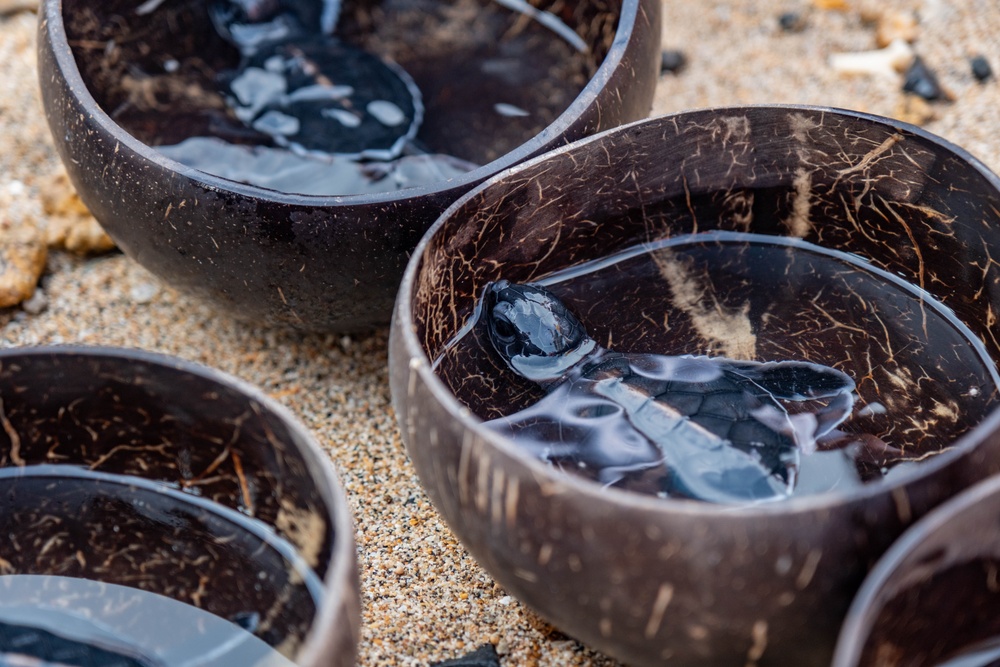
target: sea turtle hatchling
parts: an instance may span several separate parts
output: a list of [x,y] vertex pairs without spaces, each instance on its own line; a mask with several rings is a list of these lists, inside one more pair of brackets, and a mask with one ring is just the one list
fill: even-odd
[[213,0],[207,9],[218,34],[238,48],[243,56],[240,67],[220,76],[228,105],[239,120],[277,145],[298,153],[327,158],[334,155],[358,159],[391,160],[400,157],[415,138],[424,114],[420,91],[410,75],[396,64],[333,37],[340,11],[340,0]]
[[90,641],[81,641],[57,634],[43,627],[39,627],[29,624],[15,623],[0,618],[0,667],[163,667],[161,662],[148,659],[127,648],[116,646],[113,639],[95,633]]
[[547,389],[547,394],[533,405],[508,416],[485,422],[489,428],[513,437],[540,458],[578,471],[608,486],[639,477],[659,495],[722,503],[750,503],[785,498],[792,493],[801,456],[822,448],[852,440],[836,428],[853,412],[855,382],[842,371],[815,363],[791,361],[769,362],[739,361],[721,357],[679,356],[618,352],[601,348],[559,298],[536,284],[515,284],[502,280],[486,287],[481,311],[492,346],[510,369]]
[[[397,64],[338,39],[334,34],[341,13],[341,0],[210,0],[207,11],[219,35],[239,49],[243,57],[240,67],[221,76],[227,103],[241,122],[277,145],[302,155],[323,158],[337,156],[360,160],[393,160],[407,154],[424,152],[414,141],[425,116],[420,90],[410,75]],[[582,53],[589,48],[584,40],[552,13],[538,9],[525,0],[495,0],[500,5],[541,24]],[[493,108],[502,115],[524,115],[530,112],[502,102]]]

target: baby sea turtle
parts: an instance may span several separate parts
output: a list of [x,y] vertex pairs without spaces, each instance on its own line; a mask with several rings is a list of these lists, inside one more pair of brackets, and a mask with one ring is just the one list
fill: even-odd
[[410,75],[399,66],[331,36],[341,9],[339,2],[299,0],[217,0],[209,5],[209,14],[220,35],[239,49],[244,57],[239,69],[221,75],[227,101],[237,118],[279,146],[318,157],[343,156],[356,159],[392,160],[398,157],[415,137],[424,116],[420,92]]
[[65,667],[70,665],[78,667],[162,667],[160,663],[114,646],[109,641],[100,641],[95,637],[93,643],[85,643],[56,634],[40,627],[0,620],[0,667]]
[[492,346],[510,369],[545,388],[548,394],[532,406],[508,416],[487,422],[488,427],[517,439],[542,459],[573,467],[607,485],[618,484],[627,477],[651,480],[660,495],[723,503],[743,503],[785,498],[793,491],[800,455],[846,438],[837,428],[853,411],[855,382],[840,370],[808,362],[754,362],[715,357],[622,353],[601,348],[564,304],[548,290],[533,284],[515,284],[502,280],[487,286],[481,310]]

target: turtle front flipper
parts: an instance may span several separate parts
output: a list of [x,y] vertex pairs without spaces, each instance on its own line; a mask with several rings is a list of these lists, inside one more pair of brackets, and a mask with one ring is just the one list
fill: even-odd
[[521,447],[535,457],[562,468],[570,468],[605,485],[615,485],[627,476],[661,466],[663,455],[659,448],[635,428],[625,417],[622,406],[599,396],[582,392],[571,382],[565,382],[534,404],[511,415],[488,421],[483,424],[493,431],[515,438]]
[[[590,390],[622,408],[629,423],[659,449],[668,472],[663,482],[665,495],[725,504],[743,504],[782,499],[792,493],[799,451],[790,440],[761,427],[754,437],[748,437],[745,447],[736,446],[734,442],[705,427],[670,404],[651,395],[645,386],[624,381],[621,377],[610,376],[594,380]],[[728,430],[752,427],[753,420],[737,419],[728,421]]]
[[775,399],[797,401],[828,398],[853,392],[855,388],[855,382],[850,376],[834,368],[814,363],[793,361],[769,362],[752,362],[725,360],[720,362],[723,372],[749,392],[754,393],[763,391]]

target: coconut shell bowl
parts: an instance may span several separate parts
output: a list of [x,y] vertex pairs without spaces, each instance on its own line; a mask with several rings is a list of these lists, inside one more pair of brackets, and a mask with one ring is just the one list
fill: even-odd
[[[830,665],[838,628],[867,571],[903,529],[954,493],[1000,469],[996,313],[1000,312],[1000,180],[966,152],[913,126],[854,112],[782,105],[696,111],[647,120],[587,138],[497,175],[453,204],[421,240],[402,282],[389,342],[393,399],[407,450],[434,504],[475,558],[502,586],[564,632],[632,665]],[[743,365],[741,373],[804,367],[840,378],[838,426],[810,444],[798,439],[784,452],[799,462],[796,478],[765,502],[705,502],[691,499],[688,466],[705,467],[701,480],[734,472],[721,459],[679,458],[694,436],[657,441],[660,468],[633,468],[608,477],[585,451],[577,460],[551,446],[606,427],[642,443],[649,430],[619,416],[632,399],[655,407],[681,388],[645,381],[684,355],[700,357],[689,368],[708,368],[704,357],[797,364]],[[496,336],[507,335],[493,321],[505,292],[495,281],[541,284],[574,315],[592,340],[580,359],[595,364],[595,349],[620,352],[632,376],[621,365],[580,366],[549,393],[500,357]],[[523,418],[546,447],[539,457],[519,437],[486,422],[541,404],[550,410],[570,410],[552,396],[577,401],[556,436]],[[814,388],[769,385],[790,400],[789,421],[813,419],[797,413]],[[582,381],[617,377],[633,393],[596,395]],[[709,424],[704,407],[668,423]],[[689,389],[698,401],[706,398],[704,386]],[[653,481],[627,471],[656,471]]]
[[842,629],[833,665],[837,667],[927,665],[954,667],[972,667],[995,664],[1000,655],[997,639],[1000,633],[997,611],[1000,606],[1000,588],[997,584],[998,560],[1000,556],[1000,478],[992,478],[969,489],[945,503],[911,527],[883,557],[866,580],[852,606]]
[[86,664],[147,665],[167,664],[268,665],[354,665],[360,613],[353,530],[344,495],[317,443],[288,413],[257,390],[220,373],[161,355],[112,349],[69,347],[7,350],[0,352],[0,522],[4,537],[0,558],[0,659],[24,653],[47,664],[64,662],[56,655],[88,656]]
[[[45,0],[40,14],[39,65],[43,102],[57,148],[82,199],[124,252],[168,282],[204,297],[248,320],[315,330],[354,332],[388,324],[402,271],[420,236],[450,203],[479,183],[507,167],[565,143],[648,115],[657,78],[660,34],[660,0],[541,0],[536,6],[520,0],[417,1],[409,0],[347,1],[336,16],[334,0],[265,3],[189,0],[164,2]],[[419,92],[421,112],[382,102],[381,126],[413,127],[390,149],[448,156],[440,164],[465,166],[409,187],[380,192],[292,192],[299,180],[275,189],[207,173],[167,156],[161,148],[204,135],[223,136],[233,143],[258,141],[264,128],[280,139],[288,133],[288,113],[269,114],[279,124],[245,126],[226,103],[271,93],[238,89],[234,72],[251,64],[258,75],[275,64],[234,45],[237,28],[224,23],[242,7],[248,12],[288,11],[269,26],[313,18],[326,30],[336,17],[334,36],[362,64],[378,59],[382,73],[405,71]],[[337,59],[326,65],[310,52],[297,61],[317,85],[289,91],[285,99],[307,103],[355,93],[376,77],[338,85],[336,75],[366,71]],[[331,123],[345,133],[361,121],[343,109],[325,110],[321,126],[300,125],[305,139],[323,142]],[[364,163],[365,178],[377,179],[383,168],[399,176],[405,169],[377,161]],[[298,152],[361,156],[358,148],[313,149],[294,140]],[[301,56],[295,43],[285,51],[287,63]],[[241,110],[262,114],[263,103],[251,102]],[[223,80],[240,92],[219,93]],[[412,86],[406,82],[401,94],[412,95]],[[214,25],[221,22],[229,41]]]

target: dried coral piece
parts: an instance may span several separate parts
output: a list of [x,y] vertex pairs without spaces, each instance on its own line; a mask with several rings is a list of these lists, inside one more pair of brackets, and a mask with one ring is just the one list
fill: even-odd
[[936,117],[936,113],[933,107],[923,98],[914,94],[906,94],[901,99],[896,107],[894,115],[899,120],[916,125],[922,125],[932,120]]
[[50,246],[64,249],[76,254],[84,255],[108,252],[116,248],[114,241],[109,237],[97,221],[91,216],[76,219],[68,218],[50,220],[49,233],[49,239]]
[[46,264],[47,250],[44,234],[39,228],[35,219],[29,216],[0,218],[0,307],[10,307],[29,299],[33,294]]
[[115,243],[104,231],[93,217],[74,189],[64,169],[60,168],[49,177],[48,182],[41,186],[41,199],[43,210],[49,219],[47,241],[50,247],[63,248],[77,254],[92,254],[110,251],[115,248]]
[[23,11],[37,11],[39,0],[0,0],[0,17],[14,14]]

